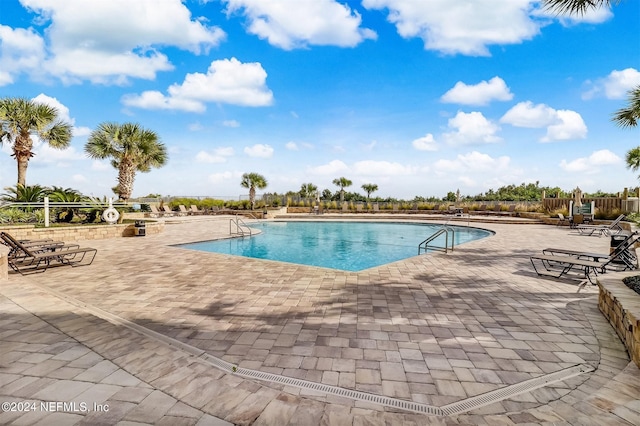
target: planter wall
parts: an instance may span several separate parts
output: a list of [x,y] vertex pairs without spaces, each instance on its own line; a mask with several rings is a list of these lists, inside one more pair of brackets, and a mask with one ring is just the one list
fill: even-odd
[[[18,240],[35,239],[52,239],[58,241],[71,241],[86,240],[105,239],[123,237],[129,237],[134,235],[134,224],[116,224],[114,225],[92,225],[42,228],[31,225],[3,227],[0,227],[0,231],[8,232]],[[164,230],[164,222],[149,221],[145,221],[146,235],[158,234]]]
[[640,294],[630,289],[623,283],[622,279],[627,276],[639,275],[639,271],[621,273],[607,274],[598,278],[599,294],[599,306],[600,310],[609,321],[618,334],[629,353],[630,357],[634,363],[640,367]]

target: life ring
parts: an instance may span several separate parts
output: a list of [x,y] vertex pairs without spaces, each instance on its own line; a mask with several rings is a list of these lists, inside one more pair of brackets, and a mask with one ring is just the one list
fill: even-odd
[[119,212],[114,208],[113,207],[109,207],[103,212],[102,217],[107,223],[111,224],[115,224],[118,220],[120,216]]

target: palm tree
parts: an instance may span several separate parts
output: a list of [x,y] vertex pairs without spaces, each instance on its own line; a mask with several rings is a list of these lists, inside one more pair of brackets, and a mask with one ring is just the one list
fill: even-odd
[[32,135],[33,133],[41,140],[56,149],[63,149],[69,146],[72,136],[72,125],[60,120],[58,110],[54,107],[22,98],[2,98],[0,102],[0,145],[7,143],[13,150],[12,156],[16,158],[18,171],[17,184],[26,187],[26,174],[29,160],[34,156]]
[[613,121],[621,127],[636,127],[640,118],[640,85],[629,91],[628,106],[617,111],[613,114]]
[[245,188],[249,189],[249,198],[251,205],[252,211],[255,206],[255,202],[256,188],[260,189],[264,189],[267,185],[267,181],[264,176],[257,173],[245,173],[242,177],[241,186]]
[[315,197],[318,187],[311,183],[303,183],[299,192],[301,198],[308,198]]
[[373,191],[374,192],[378,190],[378,185],[376,184],[364,184],[360,187],[367,193],[367,201],[369,201],[370,195]]
[[[598,9],[602,7],[609,7],[613,1],[611,0],[543,0],[544,9],[545,8],[558,14],[579,15],[584,15],[589,9]],[[620,0],[613,0],[616,4],[620,2]]]
[[121,124],[106,122],[99,125],[97,129],[92,132],[85,146],[85,151],[90,158],[101,159],[111,158],[111,163],[113,167],[118,169],[118,183],[114,190],[120,199],[126,201],[131,197],[136,172],[148,172],[154,167],[162,167],[167,161],[168,157],[165,145],[160,142],[159,137],[155,132],[143,128],[135,123],[127,123]]
[[0,197],[1,200],[11,202],[42,202],[45,196],[47,196],[49,189],[40,185],[24,186],[19,184],[14,187],[8,187],[4,188],[7,192]]
[[344,177],[340,177],[333,180],[333,184],[340,187],[340,200],[342,204],[344,201],[344,188],[352,185],[352,181]]
[[634,172],[640,169],[640,147],[637,147],[632,149],[627,152],[626,157],[627,168],[628,168],[634,171]]

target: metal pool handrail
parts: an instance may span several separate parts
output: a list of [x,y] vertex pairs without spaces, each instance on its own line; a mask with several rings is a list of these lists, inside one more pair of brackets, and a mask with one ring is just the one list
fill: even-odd
[[[433,250],[443,251],[447,254],[449,247],[449,234],[451,234],[451,252],[454,248],[454,244],[455,230],[445,224],[437,231],[429,237],[420,243],[418,247],[418,254],[421,254],[422,249],[426,253],[429,248]],[[444,247],[432,245],[431,247],[428,247],[429,243],[433,242],[436,238],[444,234],[445,236],[445,243]]]

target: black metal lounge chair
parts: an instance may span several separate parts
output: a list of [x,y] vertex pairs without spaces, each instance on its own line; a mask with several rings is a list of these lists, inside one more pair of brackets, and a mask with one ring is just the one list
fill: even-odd
[[589,280],[593,284],[595,284],[592,276],[601,273],[605,273],[609,270],[617,271],[638,268],[637,259],[631,248],[640,238],[635,232],[624,243],[616,246],[610,255],[606,255],[568,250],[558,249],[544,249],[542,255],[531,256],[530,259],[532,265],[538,276],[550,276],[556,278],[561,278],[575,272],[579,275]]
[[57,244],[26,246],[9,234],[5,232],[0,232],[0,237],[4,243],[8,245],[11,251],[8,257],[8,264],[15,271],[21,274],[40,272],[44,272],[53,262],[61,265],[80,266],[90,265],[93,261],[97,253],[97,249],[85,247],[81,249],[77,244],[63,245]]
[[614,220],[611,224],[607,225],[591,225],[581,224],[574,227],[580,235],[586,235],[590,236],[595,234],[599,236],[615,234],[619,233],[623,230],[619,223],[624,219],[625,215],[622,214]]

